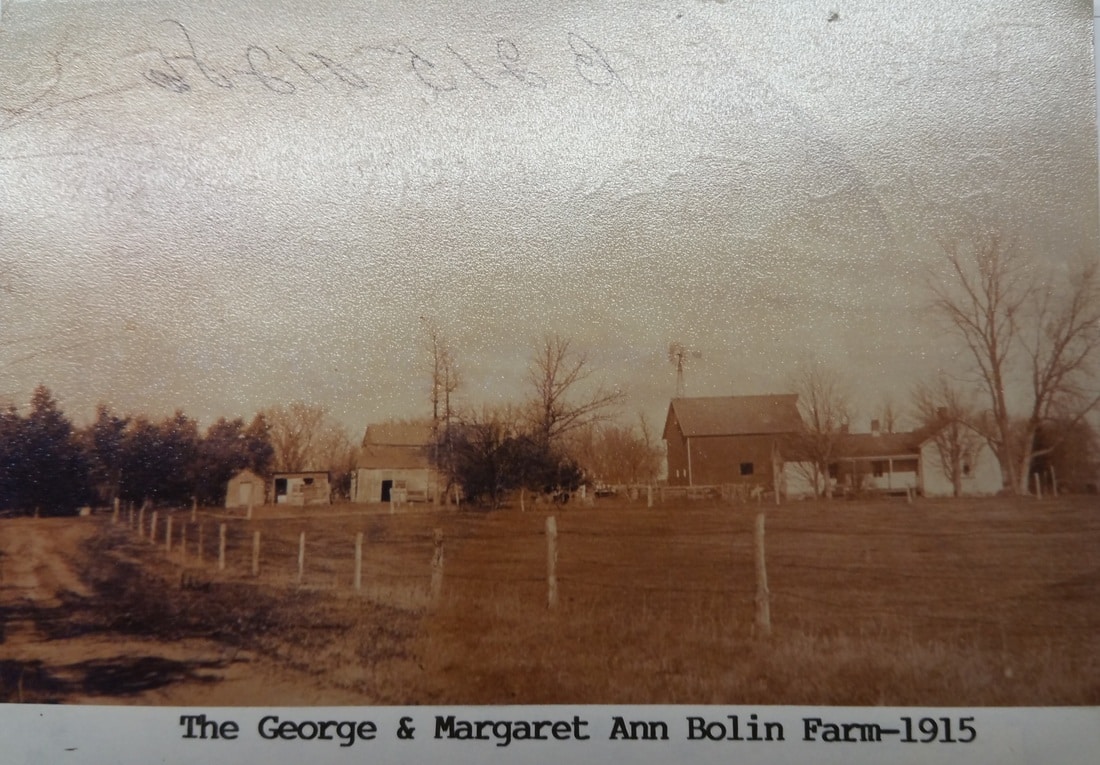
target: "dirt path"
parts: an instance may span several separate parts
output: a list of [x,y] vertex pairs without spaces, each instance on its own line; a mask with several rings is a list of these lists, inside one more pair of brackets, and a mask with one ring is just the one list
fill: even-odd
[[312,678],[268,661],[253,652],[201,637],[169,641],[106,630],[94,617],[101,594],[81,577],[80,561],[85,543],[98,533],[100,520],[89,518],[0,519],[0,701],[175,705],[251,705],[269,703],[272,698],[286,705],[347,704],[369,703],[362,695],[319,685]]

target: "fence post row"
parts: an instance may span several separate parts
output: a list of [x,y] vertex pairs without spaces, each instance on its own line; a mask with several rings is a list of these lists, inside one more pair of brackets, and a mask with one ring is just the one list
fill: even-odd
[[547,554],[548,608],[552,609],[558,606],[558,592],[556,571],[558,552],[556,519],[553,515],[546,518]]

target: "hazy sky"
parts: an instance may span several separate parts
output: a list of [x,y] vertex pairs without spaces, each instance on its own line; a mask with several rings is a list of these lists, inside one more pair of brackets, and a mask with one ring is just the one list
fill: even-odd
[[462,405],[519,399],[530,349],[544,332],[560,332],[588,351],[601,379],[628,392],[625,416],[642,410],[659,426],[676,380],[666,352],[674,340],[702,353],[686,370],[689,396],[780,392],[797,361],[809,353],[844,370],[858,394],[863,421],[886,392],[903,403],[915,379],[950,363],[956,349],[928,319],[924,280],[942,264],[940,244],[996,225],[1048,263],[1096,249],[1098,199],[1091,10],[1087,2],[702,2],[504,3],[288,2],[261,3],[6,3],[0,33],[0,287],[0,382],[0,394],[25,404],[35,383],[45,382],[79,422],[100,402],[160,416],[179,406],[203,423],[297,398],[326,405],[357,434],[372,420],[430,414],[421,316],[433,316],[451,337],[465,378]]

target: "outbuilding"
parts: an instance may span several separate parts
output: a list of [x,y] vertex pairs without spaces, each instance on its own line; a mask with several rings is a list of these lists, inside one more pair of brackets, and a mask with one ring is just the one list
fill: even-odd
[[259,506],[265,504],[266,482],[264,478],[248,469],[244,469],[232,476],[228,481],[225,502],[226,509],[245,508],[252,506]]

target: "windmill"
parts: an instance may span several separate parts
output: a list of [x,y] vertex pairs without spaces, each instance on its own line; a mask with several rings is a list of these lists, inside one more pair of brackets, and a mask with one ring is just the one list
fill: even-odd
[[676,397],[680,398],[684,397],[684,369],[685,361],[702,359],[702,355],[699,351],[686,348],[682,343],[674,342],[669,345],[668,354],[669,362],[676,367]]

